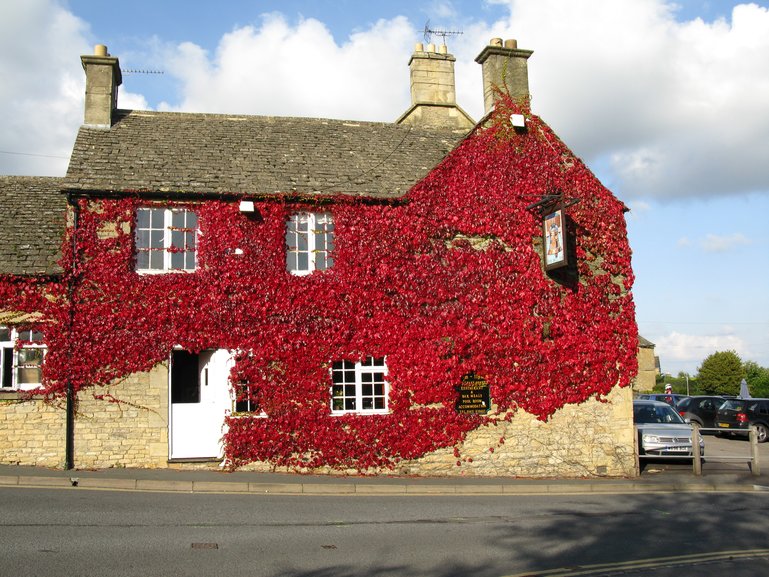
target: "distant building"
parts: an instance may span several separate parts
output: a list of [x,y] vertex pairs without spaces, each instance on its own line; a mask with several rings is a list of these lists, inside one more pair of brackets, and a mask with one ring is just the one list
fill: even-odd
[[653,390],[656,381],[656,377],[659,373],[659,359],[655,354],[655,344],[639,335],[638,340],[638,373],[633,383],[633,390],[639,392],[645,392]]

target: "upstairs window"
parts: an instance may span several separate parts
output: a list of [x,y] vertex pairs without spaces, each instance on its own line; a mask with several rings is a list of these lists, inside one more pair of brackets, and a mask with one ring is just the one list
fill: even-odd
[[371,414],[376,413],[386,413],[388,409],[388,385],[386,381],[387,370],[384,358],[375,358],[369,357],[359,362],[345,361],[337,361],[332,364],[331,374],[332,378],[331,397],[331,404],[332,414],[357,413]]
[[331,254],[334,248],[334,225],[332,216],[328,213],[298,213],[290,216],[286,226],[286,256],[287,270],[296,275],[306,275],[318,270],[325,270],[333,266],[333,258]]
[[173,271],[195,271],[196,265],[198,223],[197,212],[186,209],[156,208],[138,208],[136,215],[135,243],[136,247],[136,271],[143,273],[159,273]]
[[40,387],[42,383],[42,367],[46,349],[42,333],[34,330],[17,330],[0,326],[0,388],[8,390],[30,390]]

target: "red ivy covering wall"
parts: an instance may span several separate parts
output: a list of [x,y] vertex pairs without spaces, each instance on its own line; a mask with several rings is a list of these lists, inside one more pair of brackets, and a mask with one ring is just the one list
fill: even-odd
[[[250,385],[251,394],[270,417],[229,417],[225,443],[226,458],[234,467],[254,460],[295,467],[382,468],[461,442],[467,432],[521,408],[545,420],[563,405],[605,395],[616,385],[626,386],[636,371],[637,332],[630,289],[633,279],[622,205],[536,116],[527,117],[527,130],[517,133],[505,120],[518,107],[505,100],[488,126],[476,130],[416,187],[396,203],[369,203],[347,197],[324,198],[322,210],[333,213],[336,230],[335,267],[303,277],[289,275],[285,265],[285,222],[291,213],[313,208],[278,198],[257,202],[258,219],[245,217],[234,202],[207,201],[197,206],[200,220],[199,270],[192,274],[138,275],[133,271],[133,219],[140,197],[80,203],[76,260],[68,239],[63,263],[75,288],[70,309],[63,285],[54,287],[55,300],[46,300],[28,283],[0,283],[0,296],[30,310],[43,309],[53,321],[45,327],[49,350],[45,369],[48,394],[62,394],[69,378],[77,389],[107,383],[166,360],[174,344],[192,351],[222,347],[238,351],[232,382]],[[330,416],[329,361],[387,356],[390,414]],[[541,235],[539,219],[527,207],[552,189],[580,202],[568,208],[577,256],[576,272],[562,278],[544,274],[538,242]],[[496,410],[485,417],[455,413],[456,385],[471,370],[488,380]]]

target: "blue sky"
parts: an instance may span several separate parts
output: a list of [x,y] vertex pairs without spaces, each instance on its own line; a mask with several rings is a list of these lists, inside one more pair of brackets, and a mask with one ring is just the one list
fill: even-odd
[[124,5],[92,0],[3,0],[0,9],[0,174],[63,175],[82,113],[84,81],[79,55],[92,53],[94,44],[105,43],[124,69],[163,72],[159,74],[125,73],[118,104],[123,108],[322,117],[393,121],[410,105],[407,62],[416,42],[422,42],[425,25],[463,32],[446,40],[456,59],[457,102],[476,120],[483,114],[480,68],[473,60],[491,37],[517,38],[519,47],[535,51],[528,64],[534,109],[631,210],[627,216],[636,282],[633,290],[640,333],[656,344],[664,372],[694,374],[704,357],[716,351],[735,349],[742,357],[769,367],[769,226],[769,6],[768,2],[632,0],[419,0],[386,2],[285,0],[244,1],[136,0]]

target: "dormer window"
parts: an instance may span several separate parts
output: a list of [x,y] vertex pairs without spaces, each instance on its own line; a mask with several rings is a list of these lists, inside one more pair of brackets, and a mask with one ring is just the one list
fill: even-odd
[[198,220],[197,214],[194,210],[171,208],[138,208],[136,215],[135,241],[136,249],[136,271],[142,273],[158,273],[174,271],[194,271],[196,267]]
[[286,225],[286,258],[287,270],[296,275],[306,275],[318,270],[324,270],[333,267],[333,258],[331,254],[334,247],[334,225],[332,215],[328,213],[312,213],[307,212],[292,214]]

